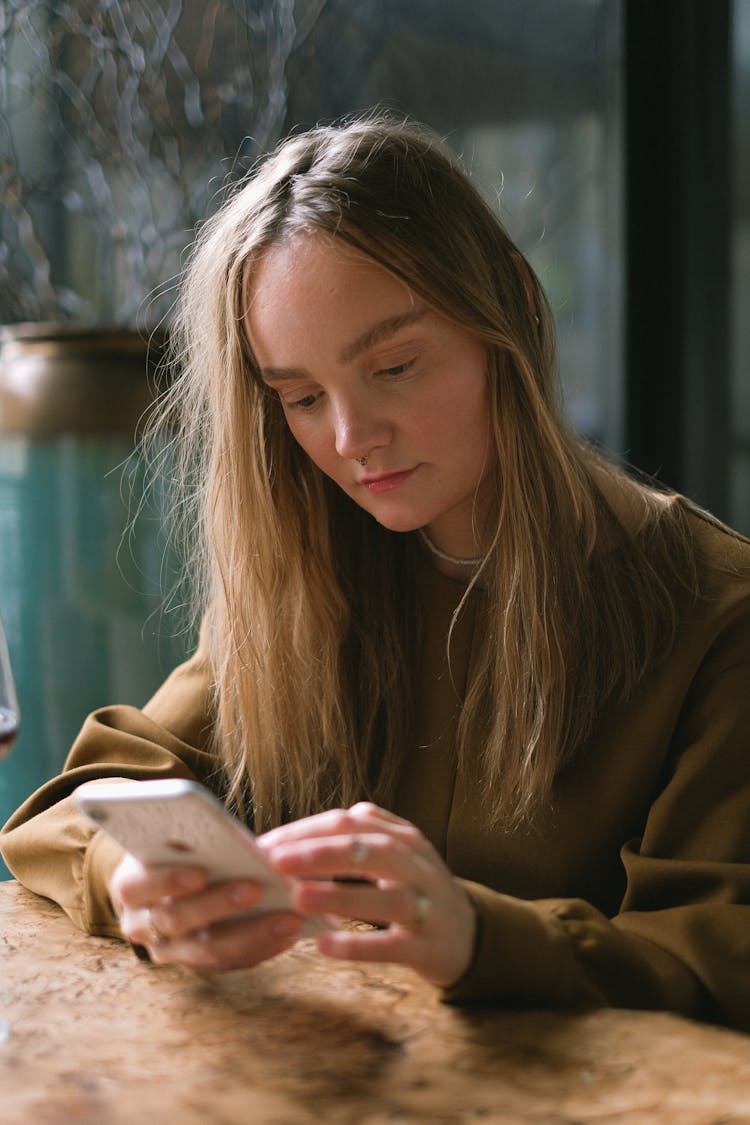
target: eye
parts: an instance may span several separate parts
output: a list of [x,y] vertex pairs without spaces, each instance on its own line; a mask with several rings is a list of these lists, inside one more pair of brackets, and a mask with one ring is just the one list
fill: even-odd
[[[312,410],[316,405],[322,391],[317,390],[302,394],[303,386],[275,386],[272,382],[264,381],[265,389],[279,404],[284,412],[298,410],[303,412]],[[295,391],[300,397],[294,398]]]
[[297,400],[289,401],[285,401],[286,408],[306,410],[311,409],[315,404],[317,400],[317,396],[314,394],[308,394]]
[[375,373],[377,375],[396,378],[406,373],[416,362],[415,357],[402,363],[377,370]]

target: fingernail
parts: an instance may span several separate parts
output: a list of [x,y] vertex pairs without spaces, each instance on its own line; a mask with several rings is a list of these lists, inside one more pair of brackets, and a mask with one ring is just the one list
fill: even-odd
[[283,938],[290,938],[296,935],[302,927],[303,921],[301,918],[292,916],[282,916],[275,919],[271,926],[271,931],[274,937]]

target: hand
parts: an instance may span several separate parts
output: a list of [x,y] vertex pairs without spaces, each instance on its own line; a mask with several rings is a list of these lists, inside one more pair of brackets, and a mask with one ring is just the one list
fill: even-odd
[[[436,851],[414,825],[370,803],[360,803],[347,810],[333,810],[288,824],[264,834],[259,842],[279,871],[302,880],[293,890],[293,907],[305,914],[331,914],[370,922],[382,928],[369,931],[330,930],[317,937],[319,951],[328,956],[363,961],[395,962],[408,965],[437,986],[448,987],[464,973],[472,956],[476,926],[475,908],[465,890],[449,871]],[[341,878],[363,880],[368,882],[336,882]]]
[[233,881],[208,886],[205,873],[200,869],[148,867],[127,853],[112,876],[109,889],[113,902],[119,905],[121,931],[128,940],[147,949],[151,960],[160,964],[178,964],[196,970],[212,971],[251,967],[281,952],[292,944],[305,921],[299,915],[288,912],[273,913],[253,918],[237,917],[259,904],[262,898],[262,886],[252,880]]

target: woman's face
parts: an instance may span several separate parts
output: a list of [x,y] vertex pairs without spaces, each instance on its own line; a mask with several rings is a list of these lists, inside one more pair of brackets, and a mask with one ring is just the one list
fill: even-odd
[[329,235],[297,235],[270,248],[253,273],[244,325],[264,382],[277,393],[292,434],[314,463],[384,527],[397,532],[426,527],[435,544],[454,555],[475,554],[479,548],[472,529],[483,512],[483,486],[492,463],[486,347],[469,333],[429,309],[412,291],[373,261]]

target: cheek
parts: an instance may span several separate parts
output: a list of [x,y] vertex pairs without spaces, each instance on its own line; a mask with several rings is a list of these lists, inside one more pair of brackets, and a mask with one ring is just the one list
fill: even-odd
[[287,423],[290,433],[310,459],[322,470],[330,475],[331,466],[335,457],[335,450],[332,442],[327,437],[322,428],[309,424],[309,420],[305,419],[298,420],[287,417]]
[[465,457],[481,456],[486,449],[491,430],[489,394],[483,382],[479,387],[470,385],[467,389],[449,387],[444,394],[431,400],[419,413],[418,429],[434,445],[442,445],[444,452],[452,448],[460,449]]

